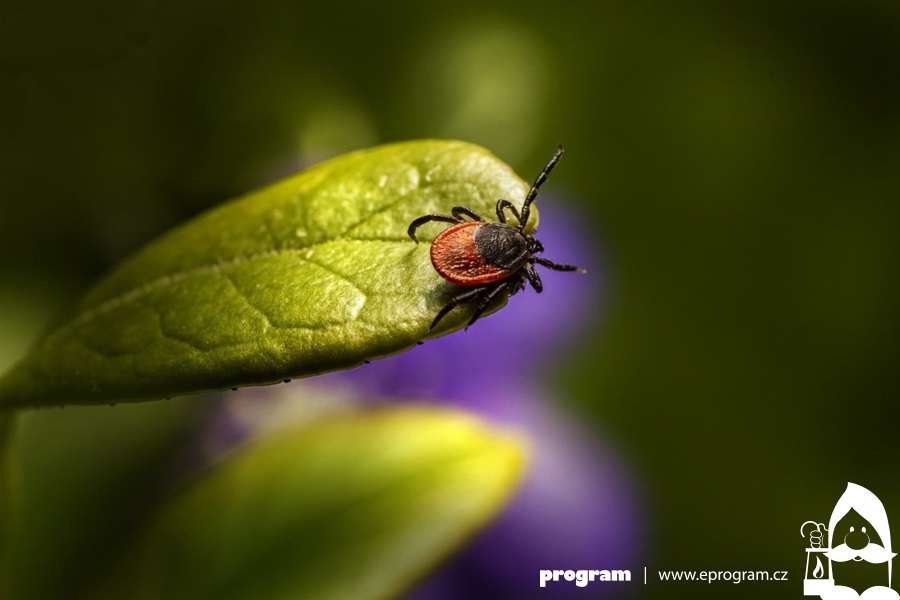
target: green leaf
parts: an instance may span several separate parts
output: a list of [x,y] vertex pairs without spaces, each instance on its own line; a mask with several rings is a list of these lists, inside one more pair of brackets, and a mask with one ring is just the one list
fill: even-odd
[[[454,141],[421,141],[384,146],[342,156],[208,212],[161,237],[128,260],[89,292],[71,316],[43,339],[0,383],[0,406],[28,406],[157,398],[203,390],[269,382],[353,366],[367,359],[400,351],[429,335],[428,323],[454,290],[431,268],[428,242],[416,245],[405,236],[410,220],[427,212],[447,213],[454,205],[467,206],[489,219],[498,197],[521,203],[528,186],[506,165],[481,147]],[[445,320],[441,333],[461,327],[467,310],[457,310]],[[427,241],[440,231],[440,223],[423,227],[422,238]]]
[[126,557],[114,577],[91,597],[130,598],[314,598],[318,600],[386,598],[403,592],[487,522],[503,506],[520,479],[524,461],[520,444],[489,430],[471,416],[430,408],[405,408],[337,417],[299,430],[274,433],[223,462],[167,506],[134,552]]
[[157,500],[172,482],[175,459],[183,457],[185,441],[209,409],[209,399],[190,398],[178,403],[146,403],[54,409],[19,413],[9,438],[7,490],[0,483],[0,505],[7,504],[6,520],[0,533],[0,550],[8,550],[0,563],[0,598],[72,598],[95,582],[99,573],[107,572],[111,561],[127,551],[127,543],[153,513]]
[[12,519],[12,506],[14,469],[13,454],[11,447],[11,433],[15,425],[16,413],[0,414],[0,532],[4,532],[0,537],[0,597],[4,597],[4,591],[9,588],[8,577],[4,570],[3,565],[8,564],[9,558],[12,554],[12,548],[8,534],[10,530]]

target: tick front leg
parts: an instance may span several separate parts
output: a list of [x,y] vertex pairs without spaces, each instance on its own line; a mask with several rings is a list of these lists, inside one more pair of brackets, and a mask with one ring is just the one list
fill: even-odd
[[453,297],[438,313],[433,320],[429,328],[432,329],[455,307],[461,303],[465,302],[474,298],[484,291],[484,286],[471,289],[461,293]]
[[524,275],[537,293],[541,293],[543,291],[543,287],[541,279],[538,273],[531,264],[526,264],[523,268]]
[[520,221],[520,230],[523,230],[529,219],[531,205],[536,198],[539,190],[553,169],[559,161],[564,153],[563,147],[559,146],[556,152],[541,172],[530,189],[523,203]]
[[428,214],[414,219],[410,224],[407,231],[408,235],[414,242],[418,243],[415,233],[418,227],[432,221],[437,221],[456,224],[462,222],[462,220],[452,217],[442,215]]
[[479,301],[473,314],[466,326],[465,329],[467,329],[473,325],[480,317],[490,305],[493,300],[505,289],[509,286],[508,280],[495,285],[493,288],[488,288],[479,299]]
[[519,223],[521,226],[521,219],[517,209],[510,201],[503,199],[497,200],[496,211],[498,219],[502,224],[507,222],[505,210],[510,210],[510,211]]
[[467,216],[475,221],[483,221],[482,217],[475,213],[469,209],[464,207],[457,206],[452,208],[451,213],[453,217],[461,221],[463,220],[461,215]]
[[525,282],[526,278],[521,275],[511,281],[509,288],[509,295],[512,296],[525,289]]
[[553,262],[547,259],[538,257],[531,258],[530,262],[541,265],[547,268],[558,271],[575,271],[583,273],[586,273],[586,270],[573,265],[559,264]]

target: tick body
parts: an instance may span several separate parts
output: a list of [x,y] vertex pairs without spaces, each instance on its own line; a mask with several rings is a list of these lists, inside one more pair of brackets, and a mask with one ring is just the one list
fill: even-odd
[[[530,214],[530,209],[538,190],[563,154],[563,150],[560,146],[553,157],[544,168],[530,189],[520,211],[508,200],[500,199],[496,205],[497,223],[487,223],[477,214],[465,207],[453,207],[450,215],[425,215],[412,221],[407,234],[418,243],[415,233],[418,227],[428,222],[437,221],[453,224],[434,238],[430,252],[431,260],[435,269],[446,281],[462,288],[438,313],[431,324],[432,328],[457,305],[467,302],[474,302],[476,306],[467,326],[472,325],[502,292],[512,295],[524,289],[526,280],[539,294],[544,288],[534,265],[561,271],[582,271],[577,266],[561,265],[536,255],[544,250],[542,244],[533,236],[523,233]],[[515,218],[516,224],[507,223],[507,211]]]
[[443,231],[433,242],[431,248],[431,261],[436,270],[444,279],[456,285],[466,287],[480,286],[494,283],[508,279],[528,258],[528,242],[525,236],[511,226],[472,221],[457,224]]

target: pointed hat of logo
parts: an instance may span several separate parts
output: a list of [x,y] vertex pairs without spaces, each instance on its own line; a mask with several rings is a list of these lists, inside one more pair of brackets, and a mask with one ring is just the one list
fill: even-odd
[[[833,548],[833,532],[838,522],[853,509],[867,521],[871,524],[874,530],[881,539],[884,548],[888,553],[892,552],[890,529],[885,509],[879,498],[869,490],[857,484],[848,482],[846,490],[837,502],[831,515],[828,528],[829,542],[829,547]],[[891,586],[892,572],[892,560],[888,560],[888,586]]]

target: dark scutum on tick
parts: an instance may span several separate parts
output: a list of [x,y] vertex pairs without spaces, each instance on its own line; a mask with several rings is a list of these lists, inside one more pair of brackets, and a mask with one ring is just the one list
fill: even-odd
[[[431,324],[432,329],[456,306],[468,302],[475,303],[475,309],[466,327],[470,327],[505,290],[511,296],[524,289],[526,280],[539,294],[544,289],[535,265],[559,271],[584,271],[573,265],[558,264],[534,255],[544,251],[543,245],[534,236],[523,233],[530,215],[530,209],[539,189],[565,152],[561,145],[531,186],[520,211],[507,199],[499,199],[496,205],[497,223],[487,223],[477,214],[465,207],[452,207],[450,216],[431,214],[422,216],[412,221],[408,229],[409,238],[417,242],[416,229],[427,222],[436,221],[453,224],[437,236],[431,246],[431,258],[433,266],[444,279],[465,289],[451,298],[437,314]],[[516,224],[507,223],[507,211],[515,218]]]

